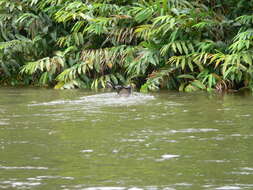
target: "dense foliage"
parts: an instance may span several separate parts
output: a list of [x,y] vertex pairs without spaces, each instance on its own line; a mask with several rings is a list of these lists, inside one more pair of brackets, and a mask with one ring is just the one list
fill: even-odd
[[13,0],[0,0],[0,84],[5,85],[34,85],[53,86],[57,88],[104,88],[107,80],[117,84],[133,83],[143,91],[161,89],[159,88],[175,89],[180,91],[213,90],[223,91],[228,89],[253,88],[253,0],[152,0],[146,1],[140,0]]

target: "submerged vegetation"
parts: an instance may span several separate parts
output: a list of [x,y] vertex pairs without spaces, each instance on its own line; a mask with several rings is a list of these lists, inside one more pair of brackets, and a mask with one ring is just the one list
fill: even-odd
[[143,91],[157,90],[162,88],[180,90],[178,91],[215,90],[222,91],[230,89],[253,88],[253,0],[151,0],[147,1],[141,0],[41,0],[0,0],[0,84],[5,85],[39,85],[60,88],[104,88],[107,81],[117,84],[133,83]]

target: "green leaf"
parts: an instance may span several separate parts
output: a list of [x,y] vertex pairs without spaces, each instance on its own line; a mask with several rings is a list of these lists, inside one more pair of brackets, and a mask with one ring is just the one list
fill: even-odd
[[186,84],[187,83],[181,83],[179,87],[179,91],[182,92],[184,91]]
[[142,85],[140,89],[140,92],[145,93],[149,92],[148,91],[148,84],[146,83]]
[[189,84],[185,87],[184,91],[187,92],[192,92],[198,90],[196,87],[190,84]]
[[181,63],[181,67],[183,71],[185,69],[186,59],[184,56]]
[[192,85],[200,89],[206,89],[205,85],[203,84],[198,80],[195,80],[191,82]]
[[244,62],[248,63],[246,64],[252,65],[252,54],[243,54],[243,58]]
[[215,79],[212,74],[209,74],[208,79],[208,86],[210,89],[215,82]]
[[189,74],[181,74],[183,75],[178,75],[177,78],[181,78],[190,79],[194,80],[195,78],[195,77]]

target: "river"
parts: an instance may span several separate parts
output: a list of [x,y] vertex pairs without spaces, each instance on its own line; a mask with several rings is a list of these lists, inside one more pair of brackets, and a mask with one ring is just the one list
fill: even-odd
[[119,97],[113,92],[96,92],[81,90],[59,90],[20,88],[0,88],[0,189],[32,189],[51,190],[55,189],[74,190],[136,190],[211,189],[224,190],[253,189],[253,95],[225,94],[210,94],[203,92],[191,93],[164,92],[147,94],[135,93],[130,97]]

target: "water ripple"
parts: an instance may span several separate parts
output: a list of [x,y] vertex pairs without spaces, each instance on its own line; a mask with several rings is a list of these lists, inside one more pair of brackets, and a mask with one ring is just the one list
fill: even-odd
[[32,181],[40,181],[44,179],[59,179],[70,180],[74,180],[74,177],[62,176],[37,176],[33,178],[27,178],[27,180]]
[[189,129],[175,130],[171,130],[168,132],[173,133],[192,133],[207,132],[215,132],[219,131],[218,129],[206,128],[197,129],[191,128],[187,128]]
[[45,167],[40,167],[26,166],[21,167],[13,166],[0,166],[0,169],[11,170],[46,170],[49,168]]
[[216,190],[237,190],[242,189],[240,187],[236,186],[224,186],[216,188]]
[[[10,185],[12,187],[21,187],[23,189],[28,186],[37,186],[42,184],[39,182],[26,182],[10,181],[2,181],[4,182],[0,182],[1,185]],[[6,188],[10,188],[7,186],[0,186],[1,187]]]

